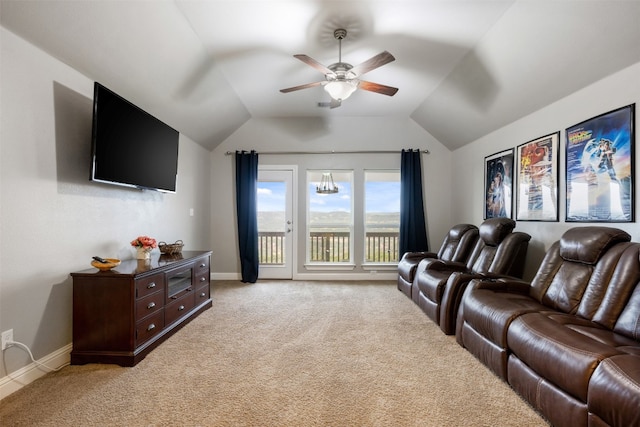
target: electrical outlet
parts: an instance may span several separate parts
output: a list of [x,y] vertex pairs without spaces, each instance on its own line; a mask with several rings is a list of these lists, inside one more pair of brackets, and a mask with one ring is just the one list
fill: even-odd
[[11,329],[6,331],[2,332],[1,337],[1,350],[5,350],[8,346],[7,342],[12,342],[13,340],[13,330]]

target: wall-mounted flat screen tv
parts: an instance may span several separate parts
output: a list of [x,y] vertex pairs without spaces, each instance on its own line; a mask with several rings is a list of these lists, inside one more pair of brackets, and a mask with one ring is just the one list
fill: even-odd
[[178,163],[179,132],[95,81],[93,111],[91,180],[106,183],[165,192],[175,192]]

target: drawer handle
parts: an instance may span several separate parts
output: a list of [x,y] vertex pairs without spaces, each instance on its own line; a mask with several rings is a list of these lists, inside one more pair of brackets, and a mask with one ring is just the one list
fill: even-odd
[[147,289],[151,289],[156,287],[156,283],[154,282],[152,282],[147,285]]
[[155,302],[151,302],[147,305],[147,309],[151,309],[155,307],[156,306]]
[[185,309],[185,306],[184,305],[180,305],[178,308],[178,311],[181,311]]
[[201,265],[200,263],[200,268],[203,268],[207,266],[205,265],[207,264],[203,263]]
[[147,331],[151,331],[151,330],[155,329],[156,325],[155,327],[155,324],[151,323],[153,324],[151,324],[147,327]]
[[205,291],[204,293],[203,291],[200,295],[200,297],[205,297],[206,295]]
[[[173,299],[174,299],[174,300],[179,298],[180,297],[179,293],[178,295],[174,295],[169,298]],[[184,289],[184,292],[191,292],[193,289],[191,287]]]
[[206,278],[205,277],[201,277],[200,280],[200,282],[205,282],[206,280]]

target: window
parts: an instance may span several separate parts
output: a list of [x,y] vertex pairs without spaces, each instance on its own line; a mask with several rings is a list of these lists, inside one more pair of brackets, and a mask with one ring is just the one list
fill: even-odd
[[400,217],[400,170],[391,170],[389,171],[365,171],[365,218],[364,222],[365,234],[364,245],[365,263],[397,263],[399,259],[398,248]]
[[[307,212],[307,262],[321,264],[352,264],[353,244],[353,200],[352,196],[353,180],[353,171],[320,171],[308,170],[307,175],[307,199],[308,203]],[[319,194],[316,190],[321,184],[323,176],[329,173],[338,189],[337,193]]]

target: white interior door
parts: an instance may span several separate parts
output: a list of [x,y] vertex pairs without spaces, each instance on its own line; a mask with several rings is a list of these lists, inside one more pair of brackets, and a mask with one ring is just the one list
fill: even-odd
[[264,166],[259,168],[258,175],[258,201],[257,205],[258,217],[259,253],[260,257],[259,272],[259,278],[268,279],[292,279],[294,246],[294,222],[293,218],[294,206],[294,168],[277,168]]

